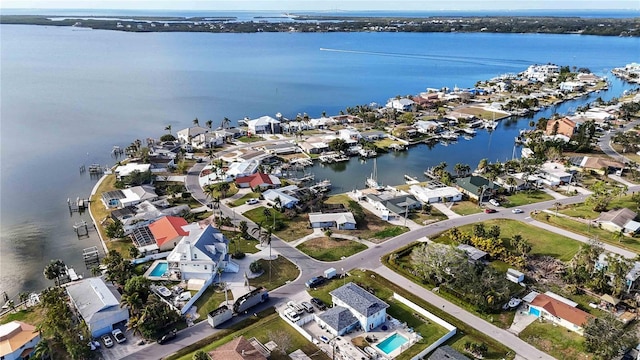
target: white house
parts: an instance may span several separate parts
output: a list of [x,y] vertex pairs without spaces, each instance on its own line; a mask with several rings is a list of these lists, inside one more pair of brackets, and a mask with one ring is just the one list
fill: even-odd
[[297,186],[291,185],[286,187],[278,189],[270,189],[262,193],[264,199],[271,204],[276,204],[278,197],[280,200],[280,206],[287,208],[293,208],[300,200],[294,196],[290,194],[291,190],[297,189]]
[[75,308],[84,320],[92,336],[96,338],[111,332],[116,324],[125,324],[129,319],[129,314],[128,309],[120,306],[120,295],[115,289],[111,291],[105,282],[100,278],[96,277],[92,277],[73,283],[66,288],[72,303]]
[[434,132],[440,128],[440,124],[438,123],[439,122],[431,121],[420,120],[415,122],[413,126],[415,127],[418,132],[425,134],[425,133]]
[[522,74],[526,77],[530,79],[534,79],[541,82],[545,82],[549,77],[555,74],[559,73],[559,66],[555,65],[547,64],[549,65],[532,65],[527,68],[527,70]]
[[402,111],[409,111],[413,107],[415,103],[413,100],[406,98],[403,98],[399,99],[391,99],[384,107]]
[[208,224],[203,230],[197,224],[193,224],[182,229],[188,231],[189,235],[182,238],[178,244],[167,257],[169,268],[170,277],[184,280],[195,279],[207,280],[217,274],[218,267],[224,269],[226,264],[225,260],[228,250],[228,241],[222,233],[217,229]]
[[571,182],[573,174],[569,172],[567,172],[564,165],[559,163],[553,162],[545,162],[541,167],[539,176],[545,184],[551,186],[555,186],[559,185],[563,183],[566,184]]
[[354,216],[351,212],[343,212],[339,213],[309,213],[309,221],[312,228],[336,228],[339,230],[355,230],[357,226]]
[[116,168],[114,172],[117,180],[122,180],[123,177],[129,176],[132,172],[137,171],[142,173],[143,172],[150,171],[151,165],[149,164],[139,164],[134,162],[132,163],[128,163],[124,165],[121,165]]
[[562,91],[570,92],[583,90],[582,89],[584,88],[584,84],[582,82],[567,81],[560,83],[559,88]]
[[177,138],[181,143],[185,144],[189,144],[193,138],[201,134],[208,133],[210,129],[197,126],[193,126],[177,131]]
[[193,148],[200,149],[210,148],[223,145],[226,137],[214,132],[209,133],[203,133],[193,137],[191,140],[191,144]]
[[101,197],[104,204],[108,209],[115,208],[120,208],[137,205],[145,201],[151,201],[155,200],[159,197],[155,192],[154,186],[146,185],[133,187],[120,190],[110,191],[102,193]]
[[255,134],[280,133],[280,121],[269,116],[263,116],[259,118],[246,121],[248,128],[248,132],[251,134]]
[[355,129],[349,128],[345,129],[343,129],[339,130],[338,134],[339,138],[340,138],[346,141],[358,141],[361,137],[361,135],[359,131]]
[[309,120],[309,125],[313,128],[320,129],[324,129],[330,126],[335,124],[336,122],[334,119],[326,117],[320,117],[322,118],[313,119]]
[[582,335],[584,330],[584,326],[591,315],[577,308],[577,303],[553,293],[549,292],[542,294],[535,292],[531,292],[522,299],[528,306],[529,310],[529,314],[546,319],[552,322]]
[[418,185],[412,185],[408,191],[415,196],[419,200],[424,203],[434,203],[441,202],[444,198],[444,201],[453,202],[462,201],[463,194],[455,188],[447,186],[432,188],[422,187]]
[[0,359],[7,360],[30,359],[36,347],[40,340],[40,333],[37,331],[35,326],[19,321],[12,321],[8,323],[0,325]]
[[256,160],[248,160],[250,161],[235,162],[231,163],[228,168],[226,172],[227,177],[235,178],[239,177],[248,176],[254,173],[258,170],[260,163]]
[[351,282],[330,292],[334,306],[338,306],[348,309],[358,321],[362,329],[367,332],[372,330],[383,324],[386,320],[386,310],[389,305],[356,284]]

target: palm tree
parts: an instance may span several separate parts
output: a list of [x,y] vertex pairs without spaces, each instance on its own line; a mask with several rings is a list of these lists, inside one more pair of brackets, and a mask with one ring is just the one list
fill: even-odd
[[19,301],[21,304],[26,302],[29,297],[29,294],[26,292],[21,292],[19,295]]
[[202,350],[198,350],[193,356],[193,360],[210,360],[210,358],[207,354],[207,353]]
[[514,177],[510,176],[508,176],[505,181],[506,185],[510,186],[509,187],[509,192],[514,192],[514,188],[518,187],[517,186],[517,182]]
[[282,201],[280,197],[277,197],[274,201],[274,209],[281,211],[282,209]]
[[198,118],[195,118],[192,122],[194,126],[197,126],[195,127],[199,126],[199,122]]
[[41,334],[41,338],[40,340],[36,345],[34,349],[33,358],[36,359],[43,359],[48,358],[53,359],[52,352],[50,346],[49,340],[45,338],[44,339]]
[[165,126],[165,130],[168,131],[169,134],[171,134],[172,126],[170,123],[169,125]]
[[52,260],[44,269],[43,275],[49,280],[55,280],[56,286],[60,286],[60,277],[64,274],[66,270],[66,266],[62,260],[56,259],[58,260]]
[[94,266],[90,269],[92,276],[96,277],[102,274],[102,271],[99,266]]
[[240,222],[238,227],[242,237],[246,239],[248,236],[248,225],[246,221],[244,220],[240,221]]
[[465,166],[461,163],[456,163],[454,166],[454,170],[458,176],[462,173],[463,173],[463,166]]
[[261,234],[259,238],[261,244],[266,243],[269,247],[269,282],[271,282],[272,266],[272,260],[271,243],[273,230],[271,227],[267,226],[262,229]]
[[212,120],[207,120],[205,123],[206,127],[210,129],[212,128]]
[[559,208],[562,204],[558,202],[555,202],[554,205],[556,212],[555,210],[556,214],[555,213],[556,217],[558,216],[558,212]]
[[273,227],[275,227],[275,213],[273,213],[267,208],[266,207],[263,211],[263,213],[265,217],[265,219],[273,215]]
[[221,192],[222,198],[226,198],[226,195],[228,191],[229,191],[231,187],[229,183],[227,182],[223,182],[218,184],[218,190]]
[[231,122],[227,117],[224,117],[222,121],[222,129],[224,129],[228,128]]

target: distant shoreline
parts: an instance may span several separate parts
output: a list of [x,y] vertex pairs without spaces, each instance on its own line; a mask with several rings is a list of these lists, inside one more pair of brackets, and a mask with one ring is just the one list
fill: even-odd
[[212,16],[184,17],[180,16],[136,16],[126,15],[120,16],[8,15],[0,15],[0,24],[11,24],[53,26],[69,26],[94,29],[133,32],[195,32],[228,33],[289,32],[410,32],[433,33],[439,32],[452,33],[524,33],[590,35],[605,36],[640,37],[640,18],[595,18],[573,17],[531,16],[467,16],[389,17],[341,15],[305,15],[285,14],[281,16],[258,16],[250,21],[238,21],[238,17]]

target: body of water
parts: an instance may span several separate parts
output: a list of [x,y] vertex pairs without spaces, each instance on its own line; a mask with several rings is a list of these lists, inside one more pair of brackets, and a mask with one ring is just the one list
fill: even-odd
[[[78,173],[79,165],[95,163],[113,165],[110,150],[115,145],[125,147],[136,138],[159,137],[168,123],[176,130],[189,126],[196,116],[202,122],[211,119],[216,127],[224,117],[236,120],[280,112],[289,118],[305,111],[311,116],[336,113],[350,105],[386,102],[391,96],[421,93],[427,87],[466,87],[503,73],[523,71],[530,63],[552,63],[589,68],[599,74],[639,59],[640,38],[521,34],[335,33],[311,34],[272,33],[250,34],[150,33],[79,30],[74,28],[0,25],[1,101],[0,147],[2,158],[0,165],[0,289],[13,295],[22,290],[37,290],[50,283],[42,278],[42,270],[50,259],[60,258],[88,277],[81,258],[81,249],[99,244],[96,236],[78,240],[72,226],[89,215],[69,215],[66,199],[88,196],[96,180]],[[417,147],[408,152],[387,154],[378,159],[378,175],[385,184],[400,183],[402,174],[419,175],[425,168],[446,160],[451,166],[458,161],[475,166],[480,159],[503,160],[512,156],[514,135],[528,125],[527,121],[502,122],[492,134],[482,132],[471,141],[460,140],[455,146]],[[328,178],[345,191],[361,185],[371,170],[372,161],[362,165],[355,158],[347,164],[315,169],[317,179]],[[604,99],[619,95],[627,86],[613,79],[611,91],[600,94]],[[583,100],[556,109],[561,113],[582,104]],[[320,51],[321,47],[346,51]]]

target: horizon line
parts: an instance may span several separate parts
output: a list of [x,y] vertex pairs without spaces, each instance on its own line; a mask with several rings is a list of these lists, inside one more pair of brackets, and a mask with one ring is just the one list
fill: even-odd
[[271,11],[276,12],[281,11],[285,12],[298,11],[311,11],[334,12],[369,12],[373,11],[388,12],[413,12],[448,11],[471,12],[498,11],[529,11],[534,10],[538,11],[542,10],[553,11],[614,11],[635,10],[640,11],[640,7],[636,8],[591,8],[587,9],[567,8],[560,9],[540,8],[514,8],[492,9],[424,9],[402,10],[378,9],[365,9],[355,10],[333,9],[253,9],[249,10],[237,9],[210,9],[188,8],[159,8],[155,9],[145,8],[93,8],[71,7],[67,8],[47,7],[0,7],[0,9],[25,10],[114,10],[137,10],[168,11],[183,10],[206,11],[223,11],[227,12],[236,11],[250,12],[261,11]]

